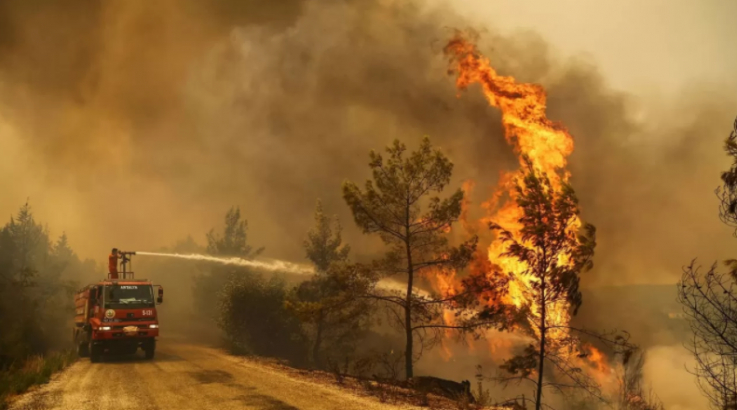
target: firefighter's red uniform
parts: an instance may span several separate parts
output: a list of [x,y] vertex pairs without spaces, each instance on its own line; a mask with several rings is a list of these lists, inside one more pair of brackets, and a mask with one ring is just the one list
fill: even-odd
[[111,279],[118,279],[118,272],[117,268],[118,262],[118,257],[117,253],[111,253],[109,256],[109,271]]

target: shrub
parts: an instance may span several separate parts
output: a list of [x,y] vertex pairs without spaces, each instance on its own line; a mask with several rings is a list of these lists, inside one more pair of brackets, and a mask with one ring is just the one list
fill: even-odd
[[14,395],[20,394],[26,391],[31,387],[35,385],[47,383],[54,373],[65,368],[77,359],[74,350],[66,350],[52,353],[45,356],[37,355],[29,358],[21,364],[12,366],[7,370],[0,373],[0,409],[5,409],[7,406],[7,400]]
[[287,292],[284,280],[274,277],[268,280],[259,275],[251,273],[244,274],[231,277],[222,292],[219,305],[219,324],[232,351],[239,354],[253,354],[286,359],[295,365],[304,364],[307,354],[307,342],[301,330],[301,324],[298,318],[285,307]]

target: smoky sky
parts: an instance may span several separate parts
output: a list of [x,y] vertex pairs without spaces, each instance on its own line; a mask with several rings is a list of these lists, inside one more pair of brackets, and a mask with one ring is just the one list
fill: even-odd
[[[454,186],[469,178],[477,181],[472,200],[476,206],[489,197],[501,171],[515,169],[518,161],[504,139],[498,111],[488,105],[475,86],[459,96],[441,51],[453,28],[466,28],[469,23],[454,13],[452,4],[431,7],[415,1],[132,1],[75,1],[62,3],[46,1],[0,2],[0,211],[10,214],[27,198],[55,234],[65,230],[80,253],[100,260],[111,247],[148,250],[171,244],[191,233],[199,242],[232,205],[240,206],[249,223],[249,239],[255,247],[264,245],[268,256],[302,260],[301,241],[311,224],[315,201],[320,198],[329,212],[338,214],[356,256],[375,256],[380,244],[357,231],[339,193],[344,179],[362,181],[368,177],[368,151],[381,148],[397,138],[413,146],[426,134],[455,161]],[[675,281],[682,265],[698,255],[706,260],[729,257],[730,231],[719,224],[714,189],[727,162],[720,145],[729,130],[733,100],[721,94],[707,94],[696,85],[656,117],[638,117],[634,97],[611,90],[595,66],[584,60],[559,58],[535,32],[501,36],[491,27],[482,28],[481,47],[501,73],[546,86],[549,118],[565,123],[577,144],[569,166],[585,219],[599,228],[595,270],[584,280],[588,285]]]

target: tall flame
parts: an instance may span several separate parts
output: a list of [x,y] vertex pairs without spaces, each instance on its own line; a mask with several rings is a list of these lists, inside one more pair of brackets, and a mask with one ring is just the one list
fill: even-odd
[[[502,173],[496,191],[482,206],[489,214],[479,222],[494,222],[510,232],[517,242],[522,242],[520,219],[524,212],[517,204],[516,184],[522,181],[525,156],[536,171],[548,178],[552,190],[559,191],[570,175],[566,168],[568,158],[574,147],[573,138],[562,124],[549,120],[546,115],[546,92],[541,85],[519,82],[513,77],[499,75],[491,65],[489,59],[480,55],[473,41],[461,33],[457,33],[448,43],[444,50],[452,65],[451,73],[457,73],[456,86],[460,92],[472,84],[479,84],[487,101],[501,111],[505,137],[520,161],[520,169]],[[518,307],[529,306],[532,314],[529,319],[538,338],[541,306],[531,290],[537,278],[524,274],[528,269],[524,262],[506,255],[508,244],[496,239],[489,246],[485,255],[481,251],[470,267],[471,275],[504,275],[508,282],[508,290],[501,300],[489,298],[487,303],[504,303]],[[569,340],[568,325],[571,319],[569,302],[562,300],[546,306],[546,333],[549,349],[556,349],[559,355],[567,356],[574,366],[584,367],[605,390],[611,393],[616,383],[616,374],[605,355],[590,344],[582,344],[576,349],[565,349],[561,341]],[[473,181],[464,181],[463,189],[467,195],[462,205],[461,222],[465,231],[470,234],[477,233],[479,223],[469,221],[469,194],[474,186]],[[436,289],[447,295],[456,291],[455,272],[444,272],[432,281]],[[508,338],[490,338],[488,346],[491,353],[510,353],[513,344],[518,342]],[[582,225],[577,216],[569,228],[574,235]],[[444,358],[451,358],[451,350],[444,345]],[[453,318],[446,314],[445,320],[452,322]],[[559,265],[566,264],[567,260],[558,260]],[[488,277],[492,283],[495,278]]]
[[[573,149],[573,139],[564,126],[546,118],[546,92],[539,84],[521,83],[512,77],[499,75],[486,57],[480,55],[474,43],[459,32],[446,44],[445,51],[454,65],[453,70],[457,75],[456,85],[459,90],[464,90],[473,83],[479,83],[489,104],[501,110],[506,139],[524,166],[522,157],[527,156],[536,171],[545,175],[551,181],[552,189],[558,189],[568,178],[570,174],[566,171],[567,159]],[[510,276],[509,291],[506,302],[518,307],[529,304],[534,315],[539,311],[538,301],[528,293],[534,278],[521,274],[528,269],[523,262],[505,255],[508,245],[499,241],[493,241],[488,250],[488,259],[504,273]],[[522,226],[518,222],[523,212],[516,202],[515,183],[521,179],[522,169],[502,175],[496,192],[484,206],[491,214],[488,219],[500,225],[512,233],[516,240],[522,242],[521,233]],[[560,302],[545,308],[549,311],[547,326],[566,326],[570,320],[569,307],[566,302]],[[565,334],[549,335],[554,340],[565,336]],[[573,229],[577,230],[581,223],[576,219]],[[530,319],[539,322],[539,317]]]

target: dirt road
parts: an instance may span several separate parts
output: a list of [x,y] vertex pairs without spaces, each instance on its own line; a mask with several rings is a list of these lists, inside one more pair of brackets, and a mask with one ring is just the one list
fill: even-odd
[[133,409],[209,409],[310,410],[380,410],[401,408],[382,404],[372,399],[355,396],[334,387],[296,379],[268,367],[223,353],[215,349],[163,339],[157,347],[156,358],[152,361],[145,361],[140,353],[134,358],[123,358],[92,364],[86,359],[82,359],[52,379],[50,383],[21,397],[11,405],[10,410],[29,410],[52,409],[74,410]]

